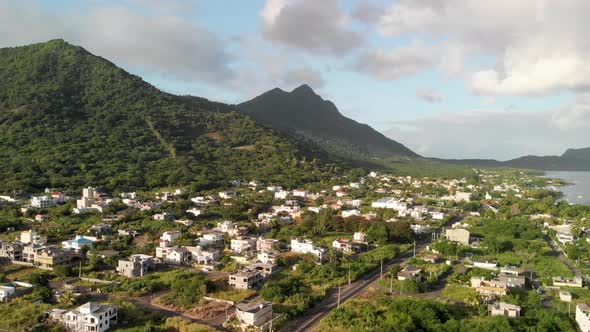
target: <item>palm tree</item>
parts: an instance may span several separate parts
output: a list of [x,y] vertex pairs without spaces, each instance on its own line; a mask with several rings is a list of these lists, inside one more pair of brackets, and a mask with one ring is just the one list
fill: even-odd
[[473,291],[474,292],[469,292],[465,300],[466,303],[471,306],[476,306],[480,304],[481,302],[481,300],[479,295],[477,292]]
[[58,300],[59,304],[66,306],[72,306],[76,304],[76,299],[73,294],[72,292],[65,292],[60,296]]

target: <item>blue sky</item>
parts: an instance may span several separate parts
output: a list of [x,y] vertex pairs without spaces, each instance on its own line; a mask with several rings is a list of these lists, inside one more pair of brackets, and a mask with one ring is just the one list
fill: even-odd
[[590,126],[590,99],[586,91],[590,82],[590,46],[583,34],[589,5],[583,0],[548,1],[544,0],[498,1],[488,4],[473,0],[423,1],[401,0],[247,0],[180,1],[148,0],[105,1],[43,0],[26,2],[0,0],[0,47],[12,46],[63,38],[111,61],[164,90],[179,94],[190,94],[230,103],[239,103],[278,86],[288,91],[303,83],[309,84],[322,96],[333,101],[344,115],[369,125],[426,156],[457,158],[488,158],[507,159],[529,154],[561,154],[566,148],[590,146],[586,133]]

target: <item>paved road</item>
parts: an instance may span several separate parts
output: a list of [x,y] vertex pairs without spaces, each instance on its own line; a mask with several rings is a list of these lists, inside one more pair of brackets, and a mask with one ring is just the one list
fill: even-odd
[[582,273],[574,264],[564,253],[560,246],[551,238],[550,237],[546,237],[546,239],[549,244],[554,252],[562,262],[568,266],[574,273],[577,276],[582,276]]
[[[128,300],[148,310],[157,312],[165,316],[170,317],[180,317],[189,321],[200,324],[209,326],[222,331],[228,331],[222,326],[225,321],[225,313],[219,315],[210,319],[206,320],[198,319],[192,316],[182,312],[172,310],[165,307],[161,306],[154,302],[154,300],[169,293],[171,291],[163,291],[153,295],[149,295],[137,298],[128,298]],[[233,308],[227,311],[227,316],[233,314]]]
[[[332,289],[322,301],[303,315],[285,324],[280,330],[286,332],[297,332],[312,331],[317,324],[333,310],[338,307],[338,289]],[[381,266],[363,276],[349,285],[342,287],[340,293],[340,303],[342,304],[349,299],[358,295],[374,282],[378,280],[380,276]],[[391,265],[406,263],[408,259],[413,256],[413,251],[411,250],[383,264],[383,272],[387,271]],[[429,243],[429,239],[425,239],[416,244],[416,255],[425,250]],[[449,221],[445,226],[462,219],[465,217],[458,217]]]
[[[291,321],[284,326],[280,331],[297,332],[310,331],[319,323],[321,319],[328,315],[331,311],[337,308],[338,304],[338,289],[332,289],[322,301],[311,309],[303,316]],[[380,275],[380,265],[379,267],[365,275],[356,281],[348,285],[341,287],[340,296],[340,303],[342,304],[349,299],[359,294],[363,291],[371,284],[379,279]],[[384,274],[391,265],[404,263],[413,256],[413,252],[409,251],[383,264]],[[417,254],[425,249],[429,242],[425,242],[416,245],[416,252]]]

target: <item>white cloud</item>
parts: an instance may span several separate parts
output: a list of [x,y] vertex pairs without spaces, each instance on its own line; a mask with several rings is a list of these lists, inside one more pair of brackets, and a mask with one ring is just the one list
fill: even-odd
[[397,47],[388,52],[384,52],[380,50],[374,50],[361,55],[353,66],[355,70],[368,74],[379,80],[396,80],[403,76],[411,75],[433,67],[437,64],[437,58],[432,48],[419,41],[415,41],[408,45]]
[[231,78],[233,73],[229,65],[233,57],[226,51],[223,41],[206,29],[175,16],[146,17],[134,13],[123,7],[100,8],[92,13],[80,37],[83,42],[92,51],[115,61],[137,66],[146,71],[187,81],[200,80],[211,82],[224,82]]
[[319,89],[323,87],[325,83],[324,79],[320,73],[310,68],[303,67],[286,71],[283,78],[282,77],[283,82],[282,86],[285,86],[286,89],[290,90],[295,87],[299,86],[303,84],[307,84],[315,89]]
[[[583,93],[577,96],[575,103],[559,110],[553,113],[551,117],[552,121],[559,129],[566,130],[574,129],[572,130],[583,128],[590,129],[590,93]],[[590,145],[590,141],[586,144]]]
[[477,63],[482,55],[497,60],[495,65],[476,64],[482,68],[474,70],[468,82],[474,92],[485,95],[548,95],[564,90],[582,90],[590,86],[590,42],[586,36],[587,24],[587,14],[590,10],[590,2],[583,0],[562,0],[558,1],[538,0],[500,0],[488,2],[477,0],[425,0],[421,1],[399,0],[392,3],[379,20],[378,29],[384,36],[395,37],[411,34],[423,35],[441,43],[443,51],[440,63],[444,69],[452,73],[460,73],[465,69],[466,63]]
[[260,14],[262,18],[264,36],[269,40],[315,53],[326,54],[344,54],[360,46],[363,41],[363,37],[350,27],[349,18],[339,5],[338,0],[267,0]]
[[467,112],[446,112],[409,121],[396,122],[391,129],[385,132],[386,136],[404,143],[424,156],[446,158],[494,158],[506,160],[526,155],[560,155],[568,148],[588,147],[588,130],[590,130],[590,100],[585,96],[569,107],[558,110],[527,111],[519,110],[475,110]]
[[416,94],[417,98],[423,101],[431,103],[435,103],[443,101],[443,97],[436,91],[430,88],[422,88],[417,90]]
[[156,15],[144,16],[136,13],[125,7],[91,7],[87,12],[75,11],[64,11],[59,18],[34,5],[29,6],[0,2],[0,46],[10,46],[41,42],[56,38],[63,38],[72,43],[79,44],[94,53],[113,61],[119,65],[129,66],[143,74],[154,74],[173,79],[187,81],[202,81],[221,85],[225,84],[235,75],[230,63],[235,59],[227,50],[223,41],[213,33],[202,27],[174,15]]

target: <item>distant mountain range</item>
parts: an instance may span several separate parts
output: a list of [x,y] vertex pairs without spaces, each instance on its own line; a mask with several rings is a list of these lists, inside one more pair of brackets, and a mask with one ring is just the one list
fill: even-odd
[[290,92],[275,88],[249,101],[237,105],[238,109],[260,122],[273,128],[295,137],[302,137],[315,143],[329,152],[343,157],[355,159],[368,159],[378,157],[404,157],[419,158],[420,156],[401,144],[386,137],[369,126],[355,121],[342,115],[331,101],[325,100],[317,94],[307,85],[302,85]]
[[499,161],[488,159],[456,159],[452,160],[440,159],[436,160],[454,164],[481,167],[502,167],[523,168],[544,170],[565,171],[590,171],[590,147],[579,149],[568,149],[565,153],[560,156],[526,156],[506,161]]
[[125,190],[180,185],[188,185],[195,191],[227,185],[229,179],[258,179],[291,187],[322,179],[353,165],[345,159],[355,159],[354,165],[383,166],[389,162],[414,167],[426,163],[437,168],[441,163],[485,167],[514,167],[553,170],[590,170],[590,148],[569,150],[561,156],[538,157],[528,156],[504,162],[492,160],[439,160],[423,158],[403,145],[386,137],[365,124],[361,124],[342,115],[332,102],[323,99],[305,84],[290,92],[274,89],[240,105],[229,105],[191,96],[177,96],[163,92],[106,60],[61,40],[20,47],[0,49],[0,191],[19,190],[39,190],[46,187],[77,188],[88,185],[95,185],[107,190]]

